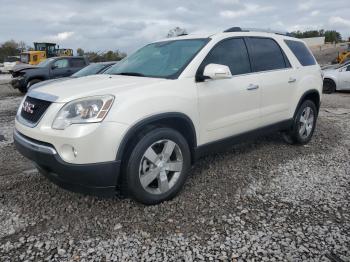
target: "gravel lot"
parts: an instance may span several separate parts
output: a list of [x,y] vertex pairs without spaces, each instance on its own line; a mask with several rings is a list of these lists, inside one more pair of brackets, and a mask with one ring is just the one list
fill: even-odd
[[19,155],[14,149],[12,137],[13,120],[21,97],[18,92],[12,90],[0,81],[0,261],[26,260],[31,261],[152,261],[181,261],[204,260],[241,261],[330,261],[326,256],[331,254],[345,261],[350,261],[350,109],[350,93],[340,93],[324,96],[317,128],[311,143],[305,146],[291,146],[284,143],[278,134],[240,144],[223,153],[209,156],[199,161],[193,168],[190,177],[180,195],[173,200],[157,206],[144,206],[127,199],[105,199],[68,192],[50,183],[35,170],[30,162]]

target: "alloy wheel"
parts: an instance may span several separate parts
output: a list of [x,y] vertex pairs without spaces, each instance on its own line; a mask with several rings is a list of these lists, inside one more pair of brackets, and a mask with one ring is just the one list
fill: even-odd
[[310,135],[313,129],[314,123],[314,113],[312,108],[310,107],[305,107],[300,117],[299,124],[299,134],[302,139],[307,139]]
[[175,185],[179,178],[183,167],[183,158],[181,150],[179,146],[174,142],[165,138],[164,140],[160,140],[152,144],[145,152],[140,162],[139,171],[139,177],[142,187],[148,192],[152,194],[163,194],[167,192]]

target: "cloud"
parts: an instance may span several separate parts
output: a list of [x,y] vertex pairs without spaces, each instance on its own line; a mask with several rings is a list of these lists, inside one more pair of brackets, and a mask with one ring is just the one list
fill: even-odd
[[238,0],[213,0],[214,4],[215,3],[228,5],[237,4],[241,2]]
[[319,15],[320,11],[319,10],[315,10],[311,12],[311,16],[315,16]]
[[176,8],[176,12],[182,13],[186,13],[190,11],[185,7],[181,6],[180,6]]
[[310,10],[314,5],[314,1],[312,0],[310,1],[305,1],[299,2],[298,7],[299,10],[306,11]]
[[220,16],[227,18],[234,18],[246,16],[250,15],[257,14],[264,12],[270,11],[274,9],[274,7],[270,6],[265,6],[263,7],[257,4],[244,4],[243,8],[239,10],[225,10],[220,12]]
[[47,38],[51,41],[62,41],[66,40],[74,35],[74,32],[61,32],[55,35],[49,36]]
[[342,26],[349,27],[350,29],[350,20],[345,19],[339,16],[334,16],[336,17],[331,17],[329,18],[329,22],[331,25],[338,26]]
[[[130,53],[150,42],[165,37],[169,30],[178,26],[184,28],[190,33],[211,34],[222,31],[233,26],[239,26],[245,28],[268,28],[283,31],[317,29],[334,29],[339,31],[345,39],[350,35],[349,18],[343,14],[350,13],[349,0],[339,0],[335,1],[323,0],[305,0],[289,1],[267,0],[263,1],[253,0],[209,0],[205,1],[195,0],[129,0],[125,1],[95,0],[72,0],[49,1],[33,0],[29,1],[17,0],[3,2],[0,9],[0,43],[10,39],[18,41],[23,40],[29,45],[37,41],[53,41],[63,47],[76,49],[80,47],[86,51],[101,50],[99,51],[118,50]],[[32,5],[36,6],[34,11]]]

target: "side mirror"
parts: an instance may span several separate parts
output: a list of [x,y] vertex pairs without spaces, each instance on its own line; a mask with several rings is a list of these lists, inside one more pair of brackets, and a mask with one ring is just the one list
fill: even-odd
[[232,77],[231,71],[230,70],[228,66],[219,64],[207,64],[209,65],[205,66],[203,74],[204,77],[209,78],[214,80],[219,79],[227,79]]
[[51,69],[56,69],[58,67],[55,65],[51,65]]

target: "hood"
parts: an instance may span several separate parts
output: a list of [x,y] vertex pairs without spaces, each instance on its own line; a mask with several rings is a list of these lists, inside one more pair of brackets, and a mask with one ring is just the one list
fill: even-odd
[[97,95],[105,95],[109,94],[117,96],[119,93],[127,91],[131,89],[139,88],[158,83],[162,81],[171,81],[166,79],[130,76],[111,75],[100,74],[102,75],[94,75],[71,79],[64,81],[56,81],[43,85],[38,88],[29,91],[28,96],[45,97],[50,97],[49,101],[56,102],[68,102],[80,98]]
[[35,69],[40,67],[38,67],[33,65],[21,63],[22,64],[16,64],[13,69],[12,71],[15,72],[17,72],[21,71],[25,69]]
[[72,79],[72,77],[64,77],[60,78],[56,78],[52,79],[39,82],[31,86],[30,86],[29,90],[33,90],[45,85],[55,82],[67,81],[68,80]]

